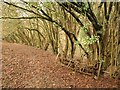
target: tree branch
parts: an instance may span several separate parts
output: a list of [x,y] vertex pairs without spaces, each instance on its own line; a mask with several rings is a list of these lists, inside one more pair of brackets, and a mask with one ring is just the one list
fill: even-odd
[[107,19],[108,21],[112,10],[113,2],[110,2],[108,12],[107,17]]
[[34,14],[38,16],[40,17],[38,18],[49,20],[47,21],[51,21],[51,20],[43,16],[38,13],[34,12],[35,11],[29,10],[24,8],[13,4],[5,1],[2,1],[7,4],[15,7],[23,10]]
[[[47,21],[50,21],[50,22],[54,23],[59,26],[63,30],[69,38],[71,42],[74,42],[72,41],[71,34],[74,37],[75,41],[78,41],[76,37],[74,34],[66,30],[61,24],[54,20],[48,15],[42,9],[40,10],[43,13],[44,16],[41,15],[31,10],[26,9],[21,7],[13,4],[15,4],[9,3],[4,1],[4,3],[8,4],[8,5],[11,5],[17,8],[24,10],[34,14],[40,17],[39,18],[47,20]],[[87,57],[90,57],[88,56],[89,55],[88,52],[83,48],[83,46],[79,43],[79,45],[83,50],[87,56]],[[45,18],[44,16],[46,16]],[[22,0],[23,1],[23,0]],[[27,3],[26,3],[27,4]],[[46,18],[47,17],[47,18]]]
[[107,21],[107,4],[108,3],[104,2],[104,10],[105,18]]
[[[84,27],[83,23],[80,21],[79,17],[75,13],[70,10],[68,10],[70,7],[66,6],[65,4],[62,4],[58,2],[59,5],[62,6],[63,9],[65,9],[68,12],[69,12],[75,19],[80,24],[81,27]],[[87,35],[88,35],[89,37],[91,37],[90,33],[89,32],[86,32]],[[68,9],[67,8],[68,8]]]
[[99,23],[95,15],[92,10],[89,2],[88,1],[89,9],[87,13],[89,13],[90,17],[91,18],[88,17],[96,31],[99,31],[102,27]]
[[42,17],[0,17],[0,19],[33,19],[40,18]]
[[33,29],[26,27],[22,29],[24,29],[30,30],[31,31],[35,31],[39,33],[43,38],[44,40],[45,38],[42,34],[38,29]]

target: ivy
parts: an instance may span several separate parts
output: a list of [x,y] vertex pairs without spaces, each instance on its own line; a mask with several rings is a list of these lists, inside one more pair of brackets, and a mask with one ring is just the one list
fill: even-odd
[[86,32],[90,31],[86,28],[90,25],[88,24],[90,23],[86,24],[80,29],[83,30],[85,32]]
[[74,44],[79,45],[79,41],[75,41],[77,42]]
[[83,9],[83,10],[87,12],[89,9],[89,5],[85,3]]
[[83,40],[84,45],[89,45],[94,43],[98,41],[96,40],[99,40],[99,36],[93,36],[93,35],[90,37],[87,36],[84,40],[84,42]]

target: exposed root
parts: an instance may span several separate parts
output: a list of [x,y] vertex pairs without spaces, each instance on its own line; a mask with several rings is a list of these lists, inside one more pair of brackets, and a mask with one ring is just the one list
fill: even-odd
[[75,61],[67,59],[68,58],[59,58],[60,62],[65,66],[74,71],[78,73],[85,74],[90,76],[95,75],[96,76],[97,75],[97,71],[98,69],[96,67],[92,66],[83,66],[81,63],[81,66],[79,65],[80,66],[76,65]]

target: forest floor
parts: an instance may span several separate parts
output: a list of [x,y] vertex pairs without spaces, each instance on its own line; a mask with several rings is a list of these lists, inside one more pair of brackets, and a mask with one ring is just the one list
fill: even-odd
[[108,77],[102,77],[96,80],[93,77],[77,73],[65,67],[57,60],[56,61],[56,56],[47,51],[44,51],[30,46],[17,44],[15,43],[10,43],[3,41],[2,44],[2,87],[5,88],[28,88],[117,88],[117,80],[113,79],[111,79]]

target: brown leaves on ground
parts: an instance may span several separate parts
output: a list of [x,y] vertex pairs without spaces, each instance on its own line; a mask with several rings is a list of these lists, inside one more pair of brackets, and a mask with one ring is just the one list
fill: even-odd
[[22,45],[14,43],[8,43],[4,41],[3,40],[2,46],[3,50],[2,51],[2,73],[2,86],[5,88],[9,88],[7,87],[14,88],[18,88],[16,87],[23,88],[63,88],[100,88],[98,87],[105,88],[116,88],[117,86],[117,81],[113,79],[105,78],[101,78],[97,80],[94,80],[93,77],[77,73],[76,73],[61,65],[61,64],[58,60],[54,59],[57,57],[55,56],[49,52],[46,52],[44,51],[30,46]]

